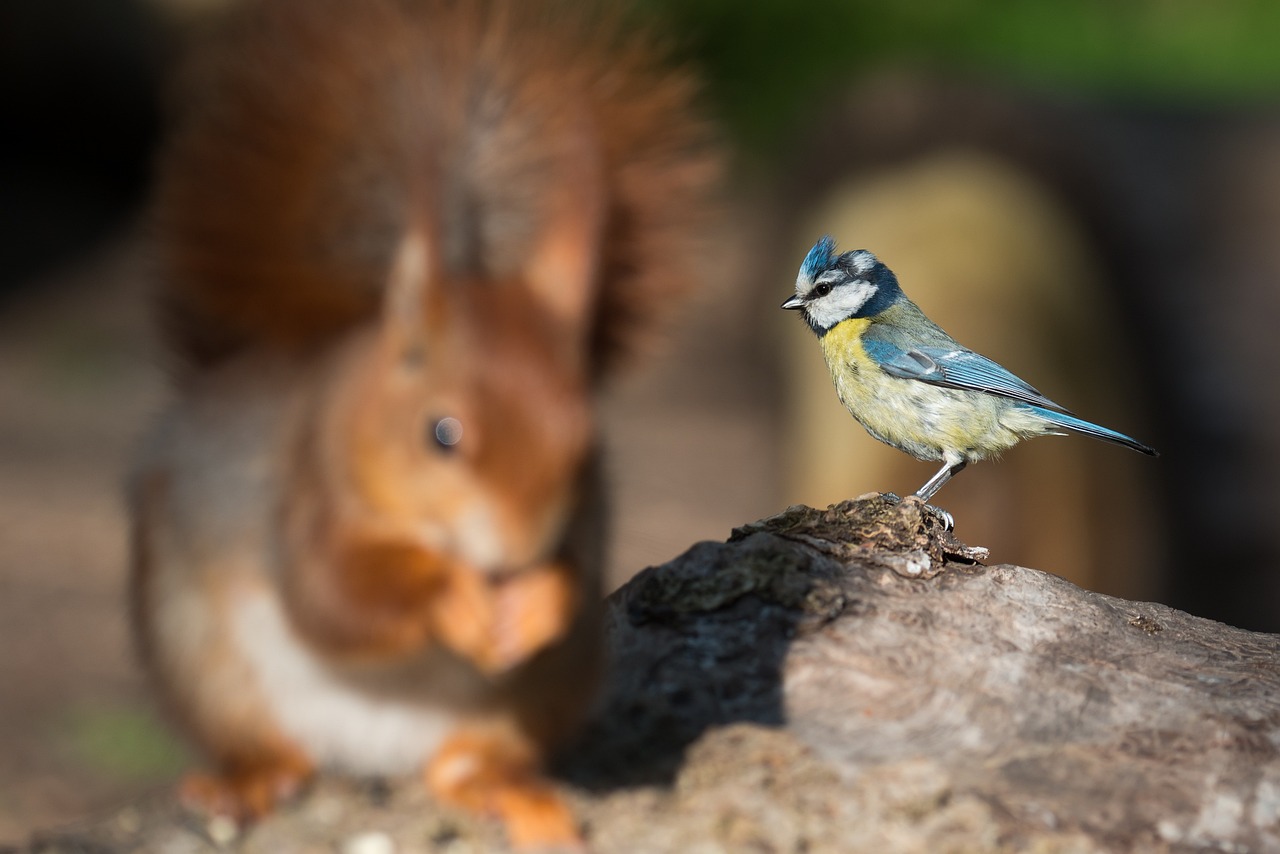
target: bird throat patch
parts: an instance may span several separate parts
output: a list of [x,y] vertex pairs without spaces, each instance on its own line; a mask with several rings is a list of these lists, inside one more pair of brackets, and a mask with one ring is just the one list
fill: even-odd
[[857,351],[862,351],[860,340],[862,336],[870,326],[872,322],[869,318],[848,318],[826,330],[821,337],[823,350],[829,354],[840,353],[851,347],[856,347]]

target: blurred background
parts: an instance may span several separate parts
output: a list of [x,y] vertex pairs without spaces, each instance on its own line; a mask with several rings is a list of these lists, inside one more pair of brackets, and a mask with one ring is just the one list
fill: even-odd
[[[675,54],[703,70],[707,102],[734,153],[728,222],[715,240],[718,274],[693,301],[662,354],[612,391],[605,408],[615,492],[612,585],[702,539],[723,539],[732,527],[798,502],[819,505],[877,490],[914,491],[934,470],[873,441],[839,407],[816,343],[794,316],[778,311],[805,250],[827,231],[845,248],[871,248],[898,273],[909,296],[959,340],[999,361],[1081,415],[1141,438],[1164,452],[1157,461],[1081,438],[1037,441],[967,471],[939,495],[965,541],[990,547],[993,561],[1033,565],[1102,592],[1157,601],[1253,630],[1280,631],[1280,544],[1271,532],[1280,514],[1280,334],[1280,6],[1268,0],[1092,0],[968,0],[759,2],[646,0],[644,10],[666,21]],[[0,758],[0,844],[167,783],[187,761],[153,712],[132,661],[123,606],[126,541],[120,486],[136,438],[164,399],[161,360],[147,318],[148,261],[138,222],[162,125],[160,99],[186,43],[225,5],[217,0],[7,0],[0,8]]]

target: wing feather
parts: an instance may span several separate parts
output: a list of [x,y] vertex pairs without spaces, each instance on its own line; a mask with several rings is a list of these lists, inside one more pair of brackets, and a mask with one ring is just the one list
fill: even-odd
[[926,346],[904,348],[888,340],[867,336],[862,343],[869,357],[891,376],[919,381],[939,386],[986,393],[1064,412],[1069,411],[1049,399],[1036,389],[995,362],[977,353],[958,346],[949,348]]

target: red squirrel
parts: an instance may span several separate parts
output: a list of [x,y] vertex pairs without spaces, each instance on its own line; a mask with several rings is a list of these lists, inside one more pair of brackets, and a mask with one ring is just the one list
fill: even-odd
[[237,11],[194,65],[172,139],[161,161],[153,212],[163,328],[174,356],[174,400],[144,443],[131,482],[133,612],[142,660],[162,700],[214,766],[181,784],[185,801],[244,822],[263,815],[322,769],[359,774],[420,773],[439,800],[501,818],[514,845],[575,845],[576,821],[540,771],[547,754],[575,731],[592,700],[601,665],[601,499],[594,401],[602,382],[696,276],[696,236],[705,223],[718,160],[686,74],[665,69],[649,39],[623,26],[621,17],[550,0],[259,0]]

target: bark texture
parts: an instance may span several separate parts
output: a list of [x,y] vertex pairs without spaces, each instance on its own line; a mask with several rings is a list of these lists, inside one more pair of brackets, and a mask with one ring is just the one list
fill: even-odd
[[[897,505],[869,497],[820,510],[798,507],[734,531],[728,543],[700,543],[666,565],[645,570],[606,601],[614,670],[593,723],[558,764],[594,851],[605,852],[836,851],[1280,851],[1280,636],[1246,632],[1157,605],[1124,601],[1082,590],[1051,574],[1014,566],[982,566],[982,550],[964,547],[910,500]],[[414,781],[362,782],[325,780],[300,802],[254,828],[234,843],[248,852],[340,851],[344,854],[501,849],[498,828],[435,807]],[[33,852],[213,851],[221,829],[181,815],[168,799],[161,799],[35,840]]]

